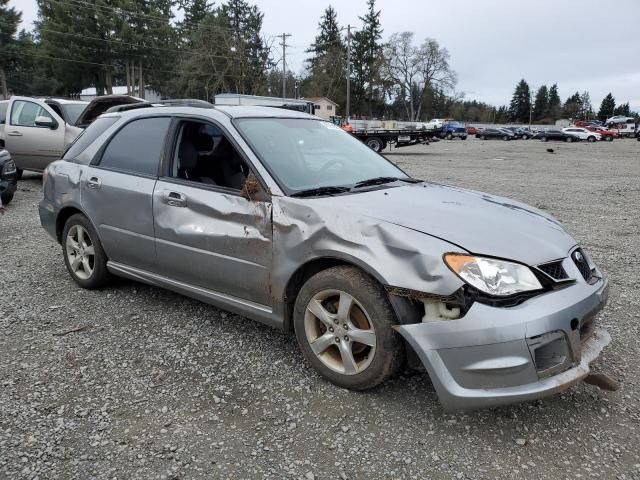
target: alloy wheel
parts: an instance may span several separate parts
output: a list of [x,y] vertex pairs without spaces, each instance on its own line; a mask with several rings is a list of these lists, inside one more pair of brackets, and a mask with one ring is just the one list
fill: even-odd
[[92,276],[95,266],[95,250],[89,234],[83,226],[76,224],[71,227],[68,232],[65,244],[66,252],[70,268],[74,275],[83,280],[87,280]]
[[324,290],[315,294],[309,302],[305,311],[304,326],[306,338],[314,354],[325,366],[334,371],[346,375],[353,375],[363,372],[372,363],[376,350],[376,334],[370,317],[362,305],[352,295],[340,290]]

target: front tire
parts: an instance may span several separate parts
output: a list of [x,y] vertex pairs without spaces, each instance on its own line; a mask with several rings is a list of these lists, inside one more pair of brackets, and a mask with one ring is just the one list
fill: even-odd
[[509,141],[510,139],[510,137],[505,135],[503,138],[504,141]]
[[21,169],[16,169],[16,176],[18,180],[21,180],[23,175],[23,170]]
[[596,141],[596,137],[594,136],[589,136],[587,139],[588,142],[592,143]]
[[566,137],[565,141],[568,143],[571,143],[573,140],[573,138],[571,137]]
[[323,376],[336,385],[353,390],[364,390],[372,388],[386,380],[398,370],[404,360],[404,346],[400,336],[391,328],[397,321],[384,289],[371,277],[353,267],[341,266],[322,271],[312,277],[304,284],[297,297],[294,308],[294,328],[299,345],[307,361]]
[[547,142],[548,140],[548,138],[546,136],[542,136],[544,137],[541,137],[541,141],[543,142]]
[[96,232],[87,218],[81,214],[75,214],[70,217],[65,224],[62,236],[63,257],[68,271],[74,281],[81,287],[87,289],[97,289],[106,285],[111,278],[106,265],[107,258]]
[[613,136],[609,136],[605,137],[607,139],[605,140],[609,142],[613,141],[614,137],[613,139]]

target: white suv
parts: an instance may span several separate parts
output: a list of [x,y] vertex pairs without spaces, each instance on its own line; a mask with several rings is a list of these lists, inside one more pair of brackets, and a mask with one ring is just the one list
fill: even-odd
[[586,140],[590,142],[593,142],[601,140],[601,135],[598,133],[590,131],[585,128],[577,127],[566,127],[568,128],[563,128],[563,132],[572,134],[578,137],[582,140]]

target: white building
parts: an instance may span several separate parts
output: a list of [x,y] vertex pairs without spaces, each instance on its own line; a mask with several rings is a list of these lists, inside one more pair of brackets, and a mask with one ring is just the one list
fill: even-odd
[[[82,100],[90,101],[97,97],[96,88],[92,87],[81,91],[80,96],[81,101]],[[144,94],[145,92],[145,100],[151,102],[157,102],[161,100],[161,96],[156,92],[152,89],[146,88]],[[112,93],[115,95],[127,95],[127,86],[114,86],[112,89]],[[133,96],[139,97],[137,89],[135,89]]]
[[304,100],[309,101],[314,103],[315,109],[315,114],[325,120],[330,120],[330,117],[337,115],[337,110],[338,104],[326,97],[305,97]]

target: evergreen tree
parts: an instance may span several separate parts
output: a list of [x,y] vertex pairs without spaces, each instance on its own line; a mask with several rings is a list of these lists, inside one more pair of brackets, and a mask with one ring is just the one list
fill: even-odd
[[325,96],[333,100],[340,105],[344,105],[346,98],[346,50],[337,19],[337,14],[333,6],[328,6],[325,10],[318,25],[319,32],[310,48],[307,52],[313,55],[307,59],[307,77],[303,80],[302,91],[305,96]]
[[8,8],[8,0],[0,0],[0,94],[4,98],[8,98],[7,72],[14,68],[19,59],[17,42],[15,38],[18,26],[21,20],[21,12],[16,11],[14,7]]
[[559,97],[557,84],[553,84],[549,89],[548,104],[548,109],[545,117],[549,118],[554,122],[560,118],[562,106],[560,97]]
[[351,53],[353,78],[352,85],[353,110],[362,114],[366,112],[371,116],[383,109],[383,90],[381,85],[382,49],[381,39],[383,31],[381,27],[380,18],[381,11],[375,9],[375,0],[367,0],[368,10],[364,17],[359,17],[363,24],[361,29],[354,34]]
[[535,98],[533,109],[533,119],[536,121],[540,121],[544,119],[546,115],[548,110],[549,96],[549,92],[547,86],[543,84],[536,93]]
[[579,92],[575,92],[572,96],[568,97],[563,106],[562,113],[564,117],[571,119],[578,119],[582,110],[582,100],[581,96]]
[[604,98],[601,103],[601,105],[598,114],[598,119],[603,122],[613,115],[616,107],[615,100],[611,92],[609,92]]
[[517,85],[513,94],[509,109],[511,120],[515,122],[528,122],[531,111],[531,102],[529,85],[523,78]]
[[627,102],[616,107],[614,111],[614,115],[625,116],[631,117],[632,116],[630,108],[630,104]]

